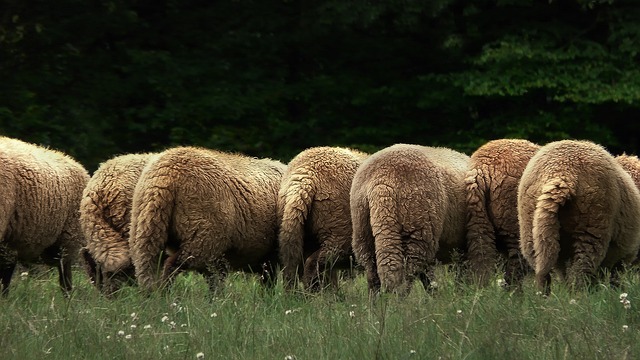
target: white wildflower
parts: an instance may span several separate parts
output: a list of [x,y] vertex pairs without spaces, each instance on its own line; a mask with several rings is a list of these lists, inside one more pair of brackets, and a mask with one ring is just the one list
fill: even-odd
[[152,326],[149,324],[146,325],[142,328],[146,329],[150,329]]
[[410,354],[413,354],[411,355],[416,354],[416,350],[412,350],[414,349],[410,350]]
[[117,335],[122,336],[126,333],[122,330],[121,330],[119,331],[118,331]]
[[285,315],[288,315],[291,314],[293,311],[289,309],[285,311]]
[[26,272],[22,272],[20,275],[21,279],[24,279],[28,277],[29,273],[25,271]]
[[136,329],[137,327],[137,325],[133,324],[129,327],[132,329]]
[[196,359],[204,359],[204,357],[205,357],[203,352],[200,352],[196,354]]
[[127,334],[125,337],[125,339],[131,339],[132,337],[132,335],[131,334]]
[[628,298],[628,294],[626,293],[621,293],[619,299],[620,297],[620,301],[623,305],[625,309],[629,309],[631,308],[631,304],[629,299]]
[[570,305],[575,305],[577,304],[577,300],[573,299],[572,298],[569,302]]
[[622,328],[623,331],[627,331],[628,329],[628,325],[623,325]]
[[165,323],[163,322],[165,322],[169,319],[168,316],[164,315],[166,316],[164,316],[161,318],[161,322]]
[[458,309],[457,312],[458,315],[462,314],[462,310],[460,309]]
[[283,359],[288,360],[296,360],[296,359],[295,355],[288,355]]
[[215,313],[213,313],[209,316],[213,318],[218,316],[218,314],[214,312]]
[[496,281],[497,286],[501,288],[506,287],[507,284],[505,280],[501,278]]

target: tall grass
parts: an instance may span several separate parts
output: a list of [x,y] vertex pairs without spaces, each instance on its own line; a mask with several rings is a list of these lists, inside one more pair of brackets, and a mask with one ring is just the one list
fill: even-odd
[[[0,300],[3,312],[0,316],[0,359],[195,359],[200,352],[207,359],[487,359],[632,359],[640,357],[640,323],[635,301],[640,298],[640,281],[636,274],[624,274],[622,290],[601,286],[590,292],[571,292],[559,283],[554,283],[552,296],[545,298],[538,296],[529,278],[522,294],[513,294],[494,286],[481,289],[456,282],[451,268],[443,267],[436,272],[438,288],[434,294],[426,294],[417,282],[407,298],[385,295],[369,300],[364,276],[342,281],[340,291],[327,291],[313,295],[301,293],[286,294],[279,285],[274,289],[265,289],[252,275],[232,274],[221,291],[211,295],[202,277],[192,274],[181,275],[169,290],[146,296],[133,287],[123,289],[115,299],[106,299],[90,284],[82,272],[76,271],[74,293],[70,299],[63,298],[57,286],[55,273],[45,272],[37,276],[15,277],[9,297]],[[620,293],[627,292],[631,307],[627,309],[620,301]]]

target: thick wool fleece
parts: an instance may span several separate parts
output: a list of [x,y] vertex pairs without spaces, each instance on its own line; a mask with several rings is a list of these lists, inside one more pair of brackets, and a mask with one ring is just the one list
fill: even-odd
[[616,157],[616,161],[622,166],[624,170],[628,172],[631,176],[633,180],[636,185],[636,187],[640,188],[640,160],[637,156],[633,155],[622,154]]
[[518,190],[518,212],[521,240],[520,244],[523,255],[535,270],[538,287],[546,293],[550,292],[550,273],[554,268],[566,275],[570,285],[579,285],[589,278],[593,279],[600,268],[614,269],[621,263],[632,263],[640,247],[640,194],[631,177],[605,148],[589,141],[563,140],[550,143],[542,147],[531,160],[524,171]]
[[212,288],[216,286],[228,269],[259,271],[265,263],[277,255],[277,230],[280,222],[277,216],[277,196],[282,176],[287,166],[278,161],[267,159],[258,159],[238,154],[232,154],[196,147],[178,147],[166,150],[146,166],[141,175],[134,192],[130,236],[129,240],[131,255],[139,285],[149,290],[159,286],[158,272],[163,271],[163,280],[170,280],[176,269],[200,271],[211,281]]
[[84,167],[69,156],[58,151],[6,137],[0,137],[0,182],[3,196],[0,202],[0,246],[4,255],[0,257],[3,288],[3,293],[7,293],[16,261],[26,263],[42,263],[57,267],[60,275],[60,286],[66,294],[72,289],[71,266],[84,242],[80,229],[78,209],[82,192],[89,179],[89,175]]
[[296,274],[303,273],[303,282],[309,288],[315,290],[324,285],[323,276],[325,271],[331,273],[332,284],[336,286],[337,280],[334,269],[346,268],[350,265],[352,228],[349,204],[349,194],[353,177],[358,167],[369,154],[352,149],[337,147],[315,147],[304,150],[291,160],[283,177],[279,193],[279,215],[282,219],[279,234],[279,253],[283,270],[283,277],[287,285],[291,286],[294,282]]
[[425,286],[429,285],[428,273],[436,260],[447,262],[452,260],[452,251],[464,251],[465,237],[465,219],[466,215],[464,178],[469,164],[469,156],[450,149],[406,144],[396,144],[375,153],[363,162],[355,174],[350,193],[350,203],[353,226],[352,246],[356,259],[365,269],[370,291],[375,292],[381,290],[389,292],[408,293],[414,278],[418,275]]
[[129,234],[132,202],[134,190],[143,168],[157,154],[149,153],[127,154],[114,157],[101,164],[93,174],[83,192],[80,208],[80,224],[87,243],[83,251],[86,269],[91,279],[105,292],[110,293],[118,289],[117,279],[121,276],[125,278],[133,276],[134,271],[129,252]]
[[471,156],[471,161],[466,180],[467,220],[467,258],[471,274],[481,285],[485,285],[494,273],[501,258],[505,261],[505,275],[508,285],[519,284],[528,267],[520,252],[519,245],[519,228],[517,214],[517,192],[519,182],[526,165],[541,146],[524,139],[496,139],[488,142],[476,150]]

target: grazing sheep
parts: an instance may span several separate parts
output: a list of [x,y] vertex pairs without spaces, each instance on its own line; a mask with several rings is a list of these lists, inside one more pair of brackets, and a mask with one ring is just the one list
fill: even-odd
[[471,161],[466,180],[467,195],[467,255],[469,268],[473,277],[482,285],[486,285],[489,276],[495,273],[496,265],[500,258],[506,259],[505,270],[505,278],[508,285],[519,284],[528,267],[520,252],[519,245],[519,228],[517,214],[517,193],[519,181],[528,162],[541,146],[524,139],[499,139],[490,141],[477,149],[471,156]]
[[282,220],[279,235],[279,251],[285,284],[290,287],[294,282],[296,275],[302,272],[303,282],[307,288],[314,290],[324,286],[323,274],[327,271],[331,274],[332,286],[337,287],[337,278],[334,269],[350,267],[352,225],[349,204],[349,194],[353,177],[359,165],[369,155],[356,150],[338,147],[313,147],[300,153],[290,161],[282,180],[279,195],[279,216]]
[[121,284],[131,280],[134,275],[134,271],[129,252],[129,237],[131,210],[134,189],[144,167],[155,155],[151,153],[129,154],[117,156],[102,163],[92,176],[83,192],[80,207],[80,224],[87,243],[82,252],[85,262],[85,267],[89,276],[96,286],[104,293],[108,295],[118,290]]
[[[215,289],[228,270],[261,271],[271,260],[277,260],[277,233],[279,222],[277,215],[277,196],[282,176],[286,168],[281,162],[269,159],[258,159],[238,154],[231,154],[198,147],[176,147],[164,151],[144,168],[134,191],[129,244],[137,282],[144,290],[153,290],[160,285],[159,280],[170,281],[177,270],[193,270],[202,273],[207,279],[211,288]],[[160,271],[163,278],[157,279]]]
[[640,192],[629,175],[606,149],[590,141],[564,140],[550,143],[542,147],[531,160],[524,171],[518,190],[518,215],[520,226],[521,250],[525,258],[535,270],[537,286],[545,295],[550,293],[551,271],[556,268],[572,286],[584,285],[585,280],[593,281],[599,269],[608,269],[614,272],[620,264],[630,263],[634,260],[640,246]]
[[57,267],[59,274],[59,284],[66,296],[72,289],[72,277],[71,266],[84,242],[80,229],[78,210],[82,191],[90,177],[84,167],[69,156],[58,151],[7,137],[0,137],[0,183],[2,187],[3,200],[0,204],[0,230],[2,234],[0,241],[0,276],[2,280],[2,294],[7,295],[12,275],[18,261],[25,264],[40,263]]
[[353,226],[352,245],[356,260],[365,268],[369,289],[373,294],[380,290],[408,294],[415,276],[419,276],[425,288],[429,289],[431,267],[436,261],[451,262],[453,252],[465,249],[465,194],[464,179],[469,163],[469,157],[452,149],[404,144],[396,144],[374,154],[364,161],[355,174],[350,193],[350,203]]

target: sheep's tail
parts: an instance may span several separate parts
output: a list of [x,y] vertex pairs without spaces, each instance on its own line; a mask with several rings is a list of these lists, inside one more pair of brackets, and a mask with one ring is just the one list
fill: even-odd
[[533,219],[532,229],[536,276],[539,286],[548,287],[548,280],[543,280],[548,277],[550,272],[557,262],[560,251],[560,224],[558,214],[560,208],[571,198],[573,191],[565,180],[561,178],[555,178],[548,182],[543,186],[541,195],[537,199]]
[[374,187],[369,195],[371,226],[373,235],[375,239],[376,266],[382,290],[386,292],[402,292],[401,288],[405,282],[406,274],[406,270],[405,255],[403,251],[404,246],[401,234],[401,227],[397,220],[398,206],[393,188],[387,185],[379,184]]
[[283,276],[285,284],[292,285],[296,277],[302,270],[304,258],[304,240],[305,222],[309,213],[315,194],[315,188],[309,175],[305,174],[295,174],[287,184],[281,191],[279,196],[282,208],[282,216],[278,239],[279,245],[279,254],[283,269]]
[[111,222],[105,217],[108,212],[97,191],[86,191],[82,199],[80,206],[80,222],[86,241],[86,248],[82,249],[89,266],[92,261],[94,266],[98,263],[104,272],[115,272],[123,269],[131,265],[128,240],[124,233],[125,229],[117,230],[117,225]]
[[169,226],[174,206],[174,193],[172,187],[161,184],[147,183],[141,178],[135,191],[132,208],[130,241],[131,255],[135,269],[136,278],[141,287],[150,290],[160,286],[158,279],[163,268],[162,255],[169,237]]
[[488,216],[487,201],[487,193],[490,191],[488,181],[484,174],[482,169],[473,169],[469,171],[465,180],[467,192],[466,204],[467,206],[467,243],[469,264],[473,271],[472,272],[477,274],[478,279],[482,284],[486,281],[491,271],[495,270],[495,266],[498,253],[496,247],[496,240],[494,228]]

